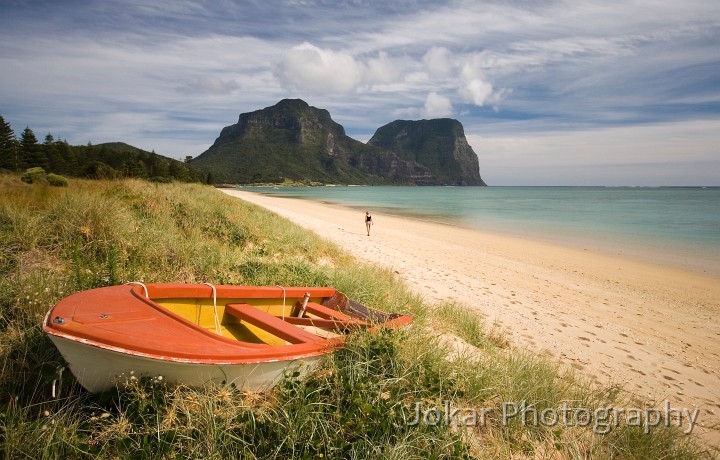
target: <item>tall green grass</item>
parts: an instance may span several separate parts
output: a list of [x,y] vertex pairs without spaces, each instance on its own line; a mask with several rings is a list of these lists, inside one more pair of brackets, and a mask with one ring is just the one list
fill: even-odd
[[[630,404],[618,388],[598,388],[531,352],[511,349],[497,332],[489,331],[473,312],[459,304],[426,305],[385,270],[360,264],[337,247],[260,208],[200,185],[158,184],[136,181],[70,181],[69,187],[55,188],[42,184],[24,185],[15,174],[0,177],[0,458],[284,458],[698,458],[712,455],[676,429],[656,428],[645,434],[642,429],[621,425],[604,435],[594,434],[589,426],[533,426],[517,418],[502,424],[503,403],[523,401],[534,409],[556,408],[565,401],[590,409]],[[79,387],[64,366],[64,361],[41,330],[42,317],[51,306],[72,292],[129,281],[275,285],[330,285],[375,308],[415,315],[416,321],[409,330],[353,335],[343,349],[325,357],[318,369],[303,378],[290,377],[271,391],[256,394],[233,386],[169,387],[160,381],[143,379],[103,395],[90,395]],[[412,424],[418,407],[425,412],[445,407],[482,410],[483,424],[444,423],[431,417]],[[453,348],[453,336],[465,344],[462,353]]]

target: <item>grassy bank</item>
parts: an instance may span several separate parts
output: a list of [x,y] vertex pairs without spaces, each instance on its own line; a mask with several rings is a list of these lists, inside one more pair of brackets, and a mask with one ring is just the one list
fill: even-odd
[[[509,402],[539,411],[553,411],[565,404],[595,412],[604,408],[632,405],[617,388],[597,388],[532,353],[511,349],[460,304],[426,305],[385,270],[360,264],[334,246],[266,211],[201,185],[156,184],[139,181],[71,181],[67,188],[23,184],[16,175],[0,176],[0,364],[0,458],[507,458],[698,458],[708,455],[676,428],[632,426],[622,422],[600,435],[595,424],[533,423],[526,415],[503,419]],[[90,395],[77,386],[40,326],[44,314],[54,303],[75,291],[130,281],[273,285],[330,285],[359,301],[382,310],[409,313],[417,318],[412,330],[353,336],[345,348],[327,357],[318,369],[302,380],[289,378],[272,391],[258,395],[229,385],[203,388],[169,387],[150,378],[103,395]]]

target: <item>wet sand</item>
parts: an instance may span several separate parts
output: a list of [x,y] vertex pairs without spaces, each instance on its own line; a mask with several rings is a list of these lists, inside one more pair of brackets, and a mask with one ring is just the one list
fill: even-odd
[[262,206],[334,242],[360,259],[389,268],[431,304],[454,298],[479,312],[490,326],[496,323],[513,345],[549,354],[603,384],[616,383],[636,395],[639,401],[654,401],[659,407],[668,400],[673,408],[701,409],[695,432],[715,446],[720,443],[720,277],[588,250],[402,217],[373,213],[374,224],[370,236],[366,235],[363,211],[306,200],[263,196],[255,193],[226,189],[225,193]]

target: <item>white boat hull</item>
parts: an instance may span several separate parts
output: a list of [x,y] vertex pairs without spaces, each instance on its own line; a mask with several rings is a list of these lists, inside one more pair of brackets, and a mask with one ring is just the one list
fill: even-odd
[[131,378],[149,377],[153,378],[162,377],[163,381],[170,383],[182,383],[189,386],[202,386],[208,384],[234,384],[238,387],[254,391],[263,391],[276,385],[284,375],[298,371],[302,375],[315,367],[322,356],[314,356],[300,359],[237,364],[180,362],[133,355],[50,334],[50,338],[68,364],[71,371],[78,381],[84,388],[93,393],[107,391],[118,385],[125,385]]

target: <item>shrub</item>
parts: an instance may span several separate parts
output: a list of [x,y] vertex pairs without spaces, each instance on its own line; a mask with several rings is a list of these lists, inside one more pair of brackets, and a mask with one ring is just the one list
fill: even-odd
[[21,181],[30,184],[34,183],[40,180],[46,179],[46,173],[44,169],[40,167],[34,167],[26,170],[27,171],[21,175]]
[[52,173],[51,173],[47,175],[47,180],[49,184],[53,186],[66,187],[68,186],[68,181],[65,177]]
[[85,177],[93,179],[114,179],[117,175],[117,171],[109,165],[100,161],[93,161],[84,168],[82,174]]

